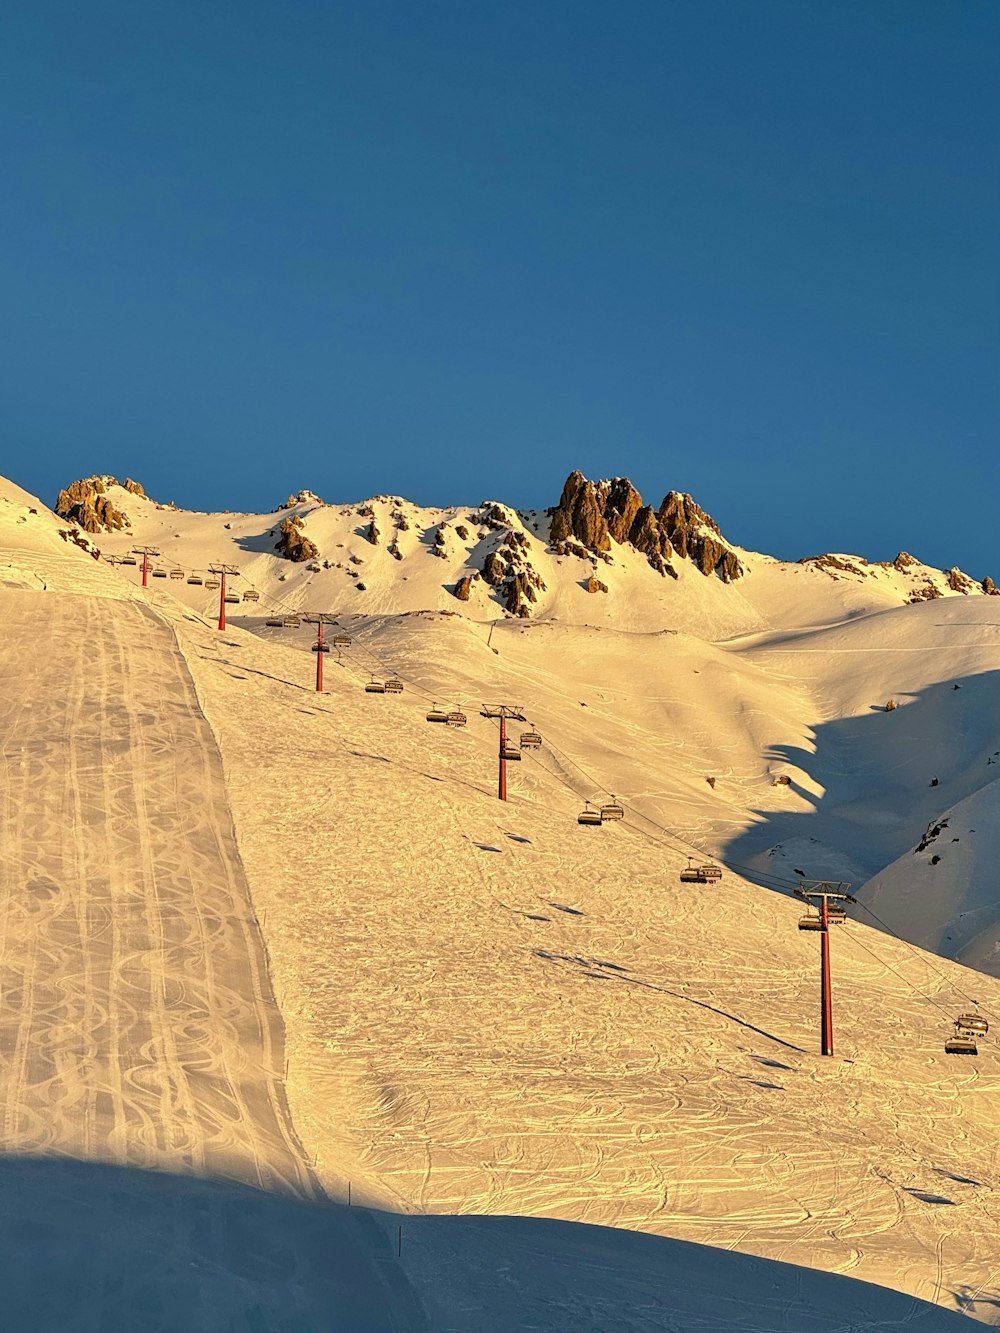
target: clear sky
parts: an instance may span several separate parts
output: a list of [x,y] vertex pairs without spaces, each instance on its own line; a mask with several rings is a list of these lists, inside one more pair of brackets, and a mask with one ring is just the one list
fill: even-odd
[[96,471],[136,475],[154,496],[194,508],[268,509],[303,486],[337,501],[390,491],[424,503],[475,503],[488,496],[528,507],[554,503],[568,471],[629,476],[655,504],[669,488],[690,490],[735,542],[792,558],[830,548],[890,559],[901,546],[930,561],[1000,578],[996,505],[1000,472],[1000,5],[992,0],[43,0],[7,0],[0,30],[0,295],[3,311],[0,470],[51,503],[60,484]]

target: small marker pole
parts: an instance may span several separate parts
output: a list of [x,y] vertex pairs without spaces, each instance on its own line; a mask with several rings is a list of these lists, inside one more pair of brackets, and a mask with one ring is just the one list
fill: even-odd
[[349,1179],[348,1184],[348,1205],[349,1209],[352,1205],[351,1188],[351,1182]]
[[221,573],[220,594],[220,606],[218,627],[220,631],[225,630],[226,626],[225,605],[226,583],[226,573],[224,568]]
[[401,1257],[401,1245],[402,1229],[400,1225],[398,1228],[397,1251],[397,1257]]
[[316,675],[316,692],[322,692],[323,688],[323,658],[324,654],[323,631],[323,624],[321,616],[318,621],[317,628]]
[[506,802],[507,795],[506,762],[505,758],[506,736],[505,716],[501,711],[500,722],[498,795],[500,800]]

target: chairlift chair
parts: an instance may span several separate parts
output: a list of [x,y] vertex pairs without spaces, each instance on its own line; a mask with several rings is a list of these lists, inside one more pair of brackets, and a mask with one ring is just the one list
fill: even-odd
[[840,907],[828,906],[827,913],[828,923],[832,925],[840,925],[845,924],[847,919],[845,909]]
[[385,693],[385,686],[384,682],[378,679],[373,675],[368,683],[366,683],[364,688],[366,693]]
[[521,750],[528,749],[536,749],[541,747],[542,739],[540,733],[533,731],[521,733],[519,742]]
[[233,591],[227,591],[224,598],[224,602],[228,604],[237,604],[241,601],[239,594]]
[[448,710],[439,708],[434,702],[431,708],[426,715],[426,721],[433,723],[441,723],[446,724],[448,720]]
[[183,569],[177,568],[169,570],[169,578],[172,580],[181,580],[185,577]]
[[708,862],[700,867],[702,877],[705,882],[709,882],[721,880],[723,872],[719,866]]
[[404,691],[404,684],[398,677],[388,677],[385,682],[385,693],[399,694]]
[[587,802],[584,810],[579,813],[577,820],[578,824],[583,825],[599,825],[602,823],[600,811],[594,808]]
[[204,582],[200,575],[193,573],[187,577],[187,583],[190,585],[202,586]]
[[160,579],[167,578],[168,576],[167,571],[161,568],[157,568],[152,571],[152,577]]
[[448,713],[446,721],[448,726],[455,727],[464,727],[467,723],[467,718],[464,712],[457,710]]
[[965,1036],[956,1030],[956,1035],[945,1040],[945,1054],[974,1056],[978,1056],[978,1049],[975,1040],[972,1036]]
[[300,619],[298,615],[287,615],[283,617],[282,622],[283,627],[294,628],[299,628],[301,623]]
[[283,619],[279,617],[279,618],[268,618],[265,623],[267,627],[282,627],[284,623]]
[[204,585],[206,589],[217,590],[220,586],[220,580],[216,578],[210,578],[205,580]]
[[969,1012],[960,1015],[955,1021],[956,1029],[964,1033],[987,1035],[989,1029],[989,1022],[978,1013]]
[[519,747],[511,742],[507,742],[504,747],[502,752],[502,756],[505,761],[521,761],[521,751]]
[[130,554],[120,558],[120,562],[122,565],[137,566],[137,561],[135,557]]
[[318,653],[329,653],[331,649],[330,645],[326,643],[320,643],[319,642],[311,644],[311,651]]
[[333,646],[339,649],[349,648],[351,645],[351,639],[348,635],[342,634],[337,634],[333,640]]
[[798,930],[816,931],[823,929],[823,924],[820,915],[810,913],[800,918],[798,922]]
[[696,866],[693,861],[689,856],[687,866],[681,870],[679,878],[682,883],[704,883],[706,882],[702,873],[702,867]]
[[602,822],[606,822],[620,820],[624,819],[624,809],[620,804],[615,801],[613,793],[611,795],[611,801],[602,805],[600,810]]
[[242,600],[246,602],[255,602],[259,601],[260,596],[259,592],[253,589],[244,591]]

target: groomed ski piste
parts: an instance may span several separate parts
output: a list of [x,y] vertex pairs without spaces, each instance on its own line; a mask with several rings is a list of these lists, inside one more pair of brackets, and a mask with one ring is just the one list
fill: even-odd
[[[128,495],[131,530],[93,538],[107,555],[156,544],[188,570],[231,561],[262,595],[220,631],[212,594],[180,580],[137,586],[137,567],[113,568],[59,535],[69,525],[9,482],[0,489],[4,799],[0,932],[4,1133],[0,1203],[5,1327],[24,1329],[820,1330],[957,1328],[963,1315],[1000,1323],[996,1128],[1000,982],[886,933],[887,909],[865,890],[946,809],[988,795],[997,731],[989,688],[998,664],[988,597],[953,597],[908,606],[895,573],[854,580],[753,557],[745,588],[687,576],[643,599],[648,571],[619,550],[596,602],[570,560],[545,572],[552,598],[527,622],[482,605],[459,607],[446,587],[453,571],[421,545],[397,562],[368,544],[338,507],[309,512],[318,545],[362,558],[375,606],[263,551],[268,516],[189,515]],[[833,937],[835,1056],[818,1055],[818,945],[790,891],[797,876],[852,880],[860,901]],[[545,743],[509,767],[509,801],[496,800],[497,728],[479,709],[498,700],[518,705]],[[310,625],[267,627],[275,612],[329,611],[352,646],[326,659],[324,692],[314,690]],[[972,1061],[944,1055],[953,1017],[973,1003],[996,1024]],[[579,809],[612,796],[626,808],[622,822],[579,826]],[[722,880],[699,886],[678,880],[690,857],[721,865]],[[427,725],[432,702],[465,711],[466,728]],[[394,673],[405,685],[400,695],[366,694],[364,683]],[[976,808],[969,838],[990,836],[989,808]]]

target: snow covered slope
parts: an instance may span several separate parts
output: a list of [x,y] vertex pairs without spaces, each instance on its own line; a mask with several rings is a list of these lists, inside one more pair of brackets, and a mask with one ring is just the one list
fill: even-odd
[[[662,594],[701,599],[703,636],[636,610],[637,624],[528,620],[473,614],[437,581],[441,603],[404,606],[367,616],[346,579],[350,648],[328,662],[326,693],[314,692],[308,627],[269,629],[264,574],[254,580],[262,603],[220,635],[203,588],[161,579],[141,594],[159,645],[168,629],[221,755],[224,790],[284,1026],[288,1067],[250,1078],[254,1101],[273,1085],[287,1098],[303,1164],[331,1198],[382,1208],[379,1216],[354,1207],[351,1235],[381,1275],[371,1315],[396,1328],[587,1327],[831,1328],[952,1325],[951,1309],[995,1319],[1000,1288],[993,1246],[998,1168],[989,1149],[1000,1063],[991,1040],[975,1062],[945,1057],[942,1040],[970,992],[1000,1021],[999,984],[852,922],[835,934],[837,1057],[816,1055],[816,936],[796,931],[799,906],[728,869],[718,886],[679,883],[688,855],[734,848],[773,867],[780,837],[740,846],[765,823],[807,848],[829,790],[836,802],[817,844],[829,858],[872,857],[910,816],[886,775],[895,745],[904,744],[899,790],[915,793],[921,734],[954,734],[935,689],[967,655],[924,646],[934,615],[996,605],[969,595],[906,608],[890,582],[747,558],[755,567],[737,584],[648,573]],[[495,798],[496,733],[477,705],[498,699],[520,704],[546,743],[512,767],[506,807]],[[151,916],[125,970],[97,967],[89,991],[156,988],[159,929]],[[151,507],[180,531],[213,517],[198,558],[229,560],[236,516],[187,516]],[[611,791],[622,797],[627,819],[590,829],[575,823],[581,803]],[[978,715],[965,716],[969,741],[932,793],[972,775]],[[68,848],[105,836],[98,800],[93,827],[67,805]],[[432,701],[466,705],[465,730],[428,725],[423,716]],[[866,802],[833,781],[838,766],[858,772],[864,755],[873,763]],[[100,545],[165,544],[130,511],[132,534],[100,535]],[[232,1271],[225,1208],[219,1204],[212,1275]],[[166,854],[142,852],[146,815],[126,843],[156,883]],[[301,605],[313,605],[305,569],[274,560],[276,592],[296,576]],[[393,669],[406,682],[402,696],[366,695],[363,681]],[[65,782],[64,762],[54,749],[42,750],[35,783]],[[200,1168],[167,1145],[159,1165],[179,1178]],[[917,1299],[852,1282],[841,1294],[817,1270],[867,1279]],[[124,686],[109,650],[99,686],[109,701]],[[615,604],[566,582],[566,607]],[[111,622],[89,607],[87,638],[106,642]],[[137,667],[155,696],[161,678],[155,650]],[[59,933],[59,948],[91,956],[87,936]],[[94,1028],[99,1070],[121,1059]],[[135,570],[105,573],[136,597]],[[844,724],[847,740],[822,745],[823,727]],[[204,1056],[227,1036],[207,1023]],[[95,1077],[79,1064],[71,1085],[87,1090]],[[880,823],[875,796],[886,787],[890,816]],[[20,811],[27,788],[10,780],[9,797]],[[67,1151],[93,1161],[85,1133]],[[816,603],[782,588],[821,587]],[[901,707],[875,714],[889,687]],[[205,849],[195,826],[178,841]],[[23,588],[0,596],[52,600]],[[929,694],[927,717],[910,715]]]

